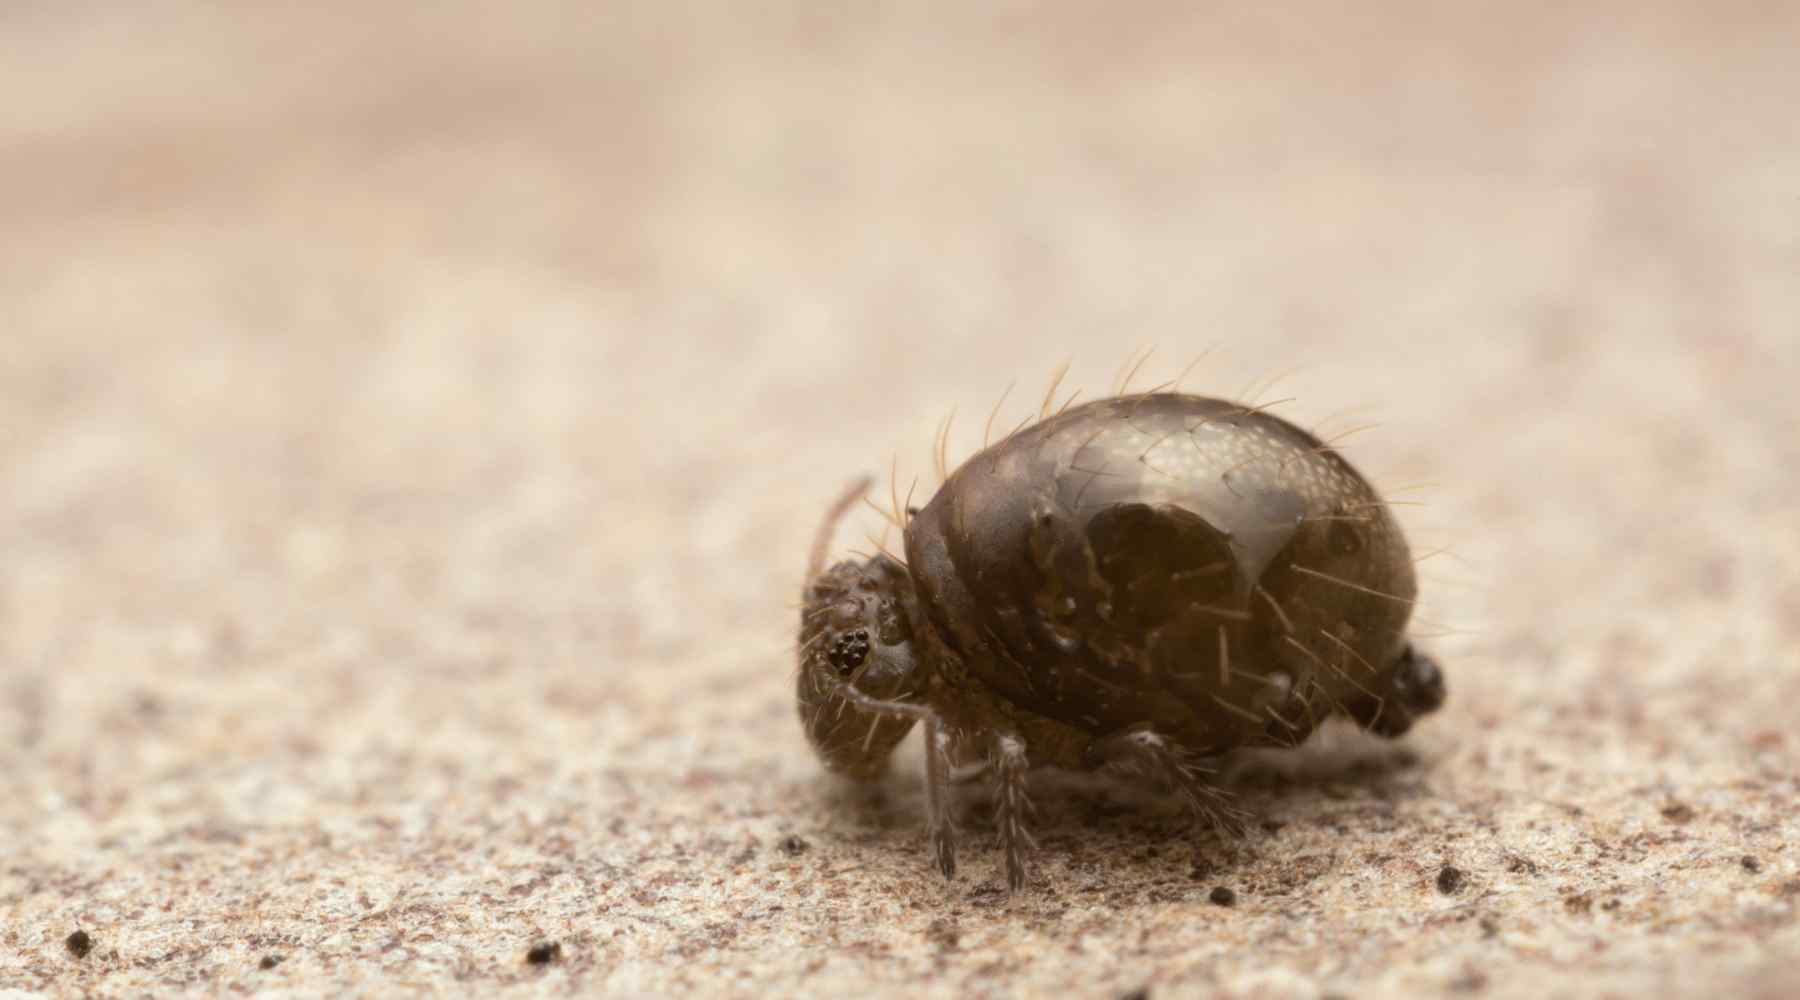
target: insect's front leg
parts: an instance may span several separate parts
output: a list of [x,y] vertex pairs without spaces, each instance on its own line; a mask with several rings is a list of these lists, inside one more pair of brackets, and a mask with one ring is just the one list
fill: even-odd
[[953,878],[956,865],[956,831],[951,803],[950,770],[952,739],[949,728],[934,714],[926,724],[926,786],[929,832],[932,858],[946,879]]
[[906,701],[893,701],[874,698],[862,692],[849,682],[839,681],[835,689],[840,697],[864,712],[896,718],[907,718],[923,722],[926,742],[926,789],[929,835],[933,859],[947,879],[954,876],[956,832],[951,800],[951,768],[954,745],[952,731],[939,714],[928,706]]

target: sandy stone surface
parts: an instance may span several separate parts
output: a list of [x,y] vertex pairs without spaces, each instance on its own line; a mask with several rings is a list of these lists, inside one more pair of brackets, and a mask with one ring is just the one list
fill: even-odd
[[[755,994],[942,996],[1790,996],[1800,972],[1800,401],[1800,19],[1784,4],[1584,5],[1579,13],[1418,3],[1202,9],[1180,4],[524,4],[7,4],[0,22],[0,996]],[[855,474],[888,472],[929,494],[931,432],[954,407],[950,453],[968,455],[1007,385],[1001,427],[1029,414],[1058,364],[1090,395],[1145,346],[1144,382],[1168,379],[1208,348],[1188,388],[1282,403],[1277,412],[1333,433],[1375,421],[1343,447],[1393,495],[1425,561],[1420,633],[1450,671],[1451,702],[1397,745],[1338,730],[1299,756],[1250,766],[1237,791],[1262,822],[1237,843],[1189,830],[1172,801],[1050,775],[1041,785],[1032,886],[1007,897],[982,795],[968,794],[962,873],[948,885],[927,869],[918,745],[873,789],[823,776],[794,719],[792,633],[806,545],[829,499]]]

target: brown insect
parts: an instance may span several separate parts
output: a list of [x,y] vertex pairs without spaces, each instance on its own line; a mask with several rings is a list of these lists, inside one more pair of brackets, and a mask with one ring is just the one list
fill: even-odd
[[1198,819],[1231,829],[1242,821],[1207,766],[1237,748],[1298,745],[1330,715],[1344,715],[1382,737],[1398,736],[1445,698],[1442,674],[1406,637],[1417,586],[1408,547],[1386,504],[1342,456],[1311,434],[1258,408],[1180,393],[1150,393],[1098,400],[1042,420],[977,453],[952,473],[928,504],[904,520],[905,562],[886,554],[821,569],[832,529],[868,485],[860,482],[827,516],[811,554],[799,636],[798,707],[807,735],[826,768],[863,781],[878,777],[893,749],[916,723],[925,726],[928,819],[932,857],[947,878],[954,874],[956,836],[948,797],[952,768],[985,763],[995,785],[996,822],[1011,889],[1024,885],[1028,768],[1117,766],[1174,787]]

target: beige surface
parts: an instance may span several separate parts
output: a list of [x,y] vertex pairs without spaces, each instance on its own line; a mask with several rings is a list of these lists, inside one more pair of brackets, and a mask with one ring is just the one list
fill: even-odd
[[[1511,996],[1780,993],[1800,968],[1796,702],[1800,702],[1800,148],[1796,21],[1769,3],[1529,14],[1408,4],[1246,14],[1173,5],[882,4],[879,16],[734,5],[481,9],[356,4],[278,16],[242,6],[7,4],[0,21],[0,994],[338,993],[804,993],[1364,996],[1403,991]],[[993,401],[1017,378],[1001,421],[1025,415],[1059,361],[1095,393],[1138,345],[1160,346],[1143,379],[1166,378],[1211,344],[1189,387],[1226,395],[1300,367],[1260,397],[1330,429],[1382,422],[1345,445],[1375,479],[1426,503],[1402,513],[1427,561],[1425,627],[1450,672],[1451,703],[1394,749],[1350,737],[1242,788],[1266,825],[1236,847],[1187,832],[1173,807],[1065,782],[1045,785],[1032,891],[1003,896],[985,810],[971,802],[962,876],[949,886],[926,873],[917,745],[871,794],[832,785],[808,755],[791,708],[793,606],[807,539],[830,496],[858,472],[925,472],[932,427],[955,406],[952,453],[967,454]],[[534,969],[523,958],[534,941],[560,941],[561,961]],[[1467,873],[1454,895],[1434,887],[1446,863]],[[95,942],[79,961],[62,944],[78,926]]]

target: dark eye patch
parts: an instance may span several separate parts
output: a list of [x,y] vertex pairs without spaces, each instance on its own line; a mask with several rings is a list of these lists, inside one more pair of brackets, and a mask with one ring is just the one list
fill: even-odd
[[847,676],[863,664],[866,660],[870,650],[869,633],[864,628],[838,635],[827,649],[826,658],[840,676]]

